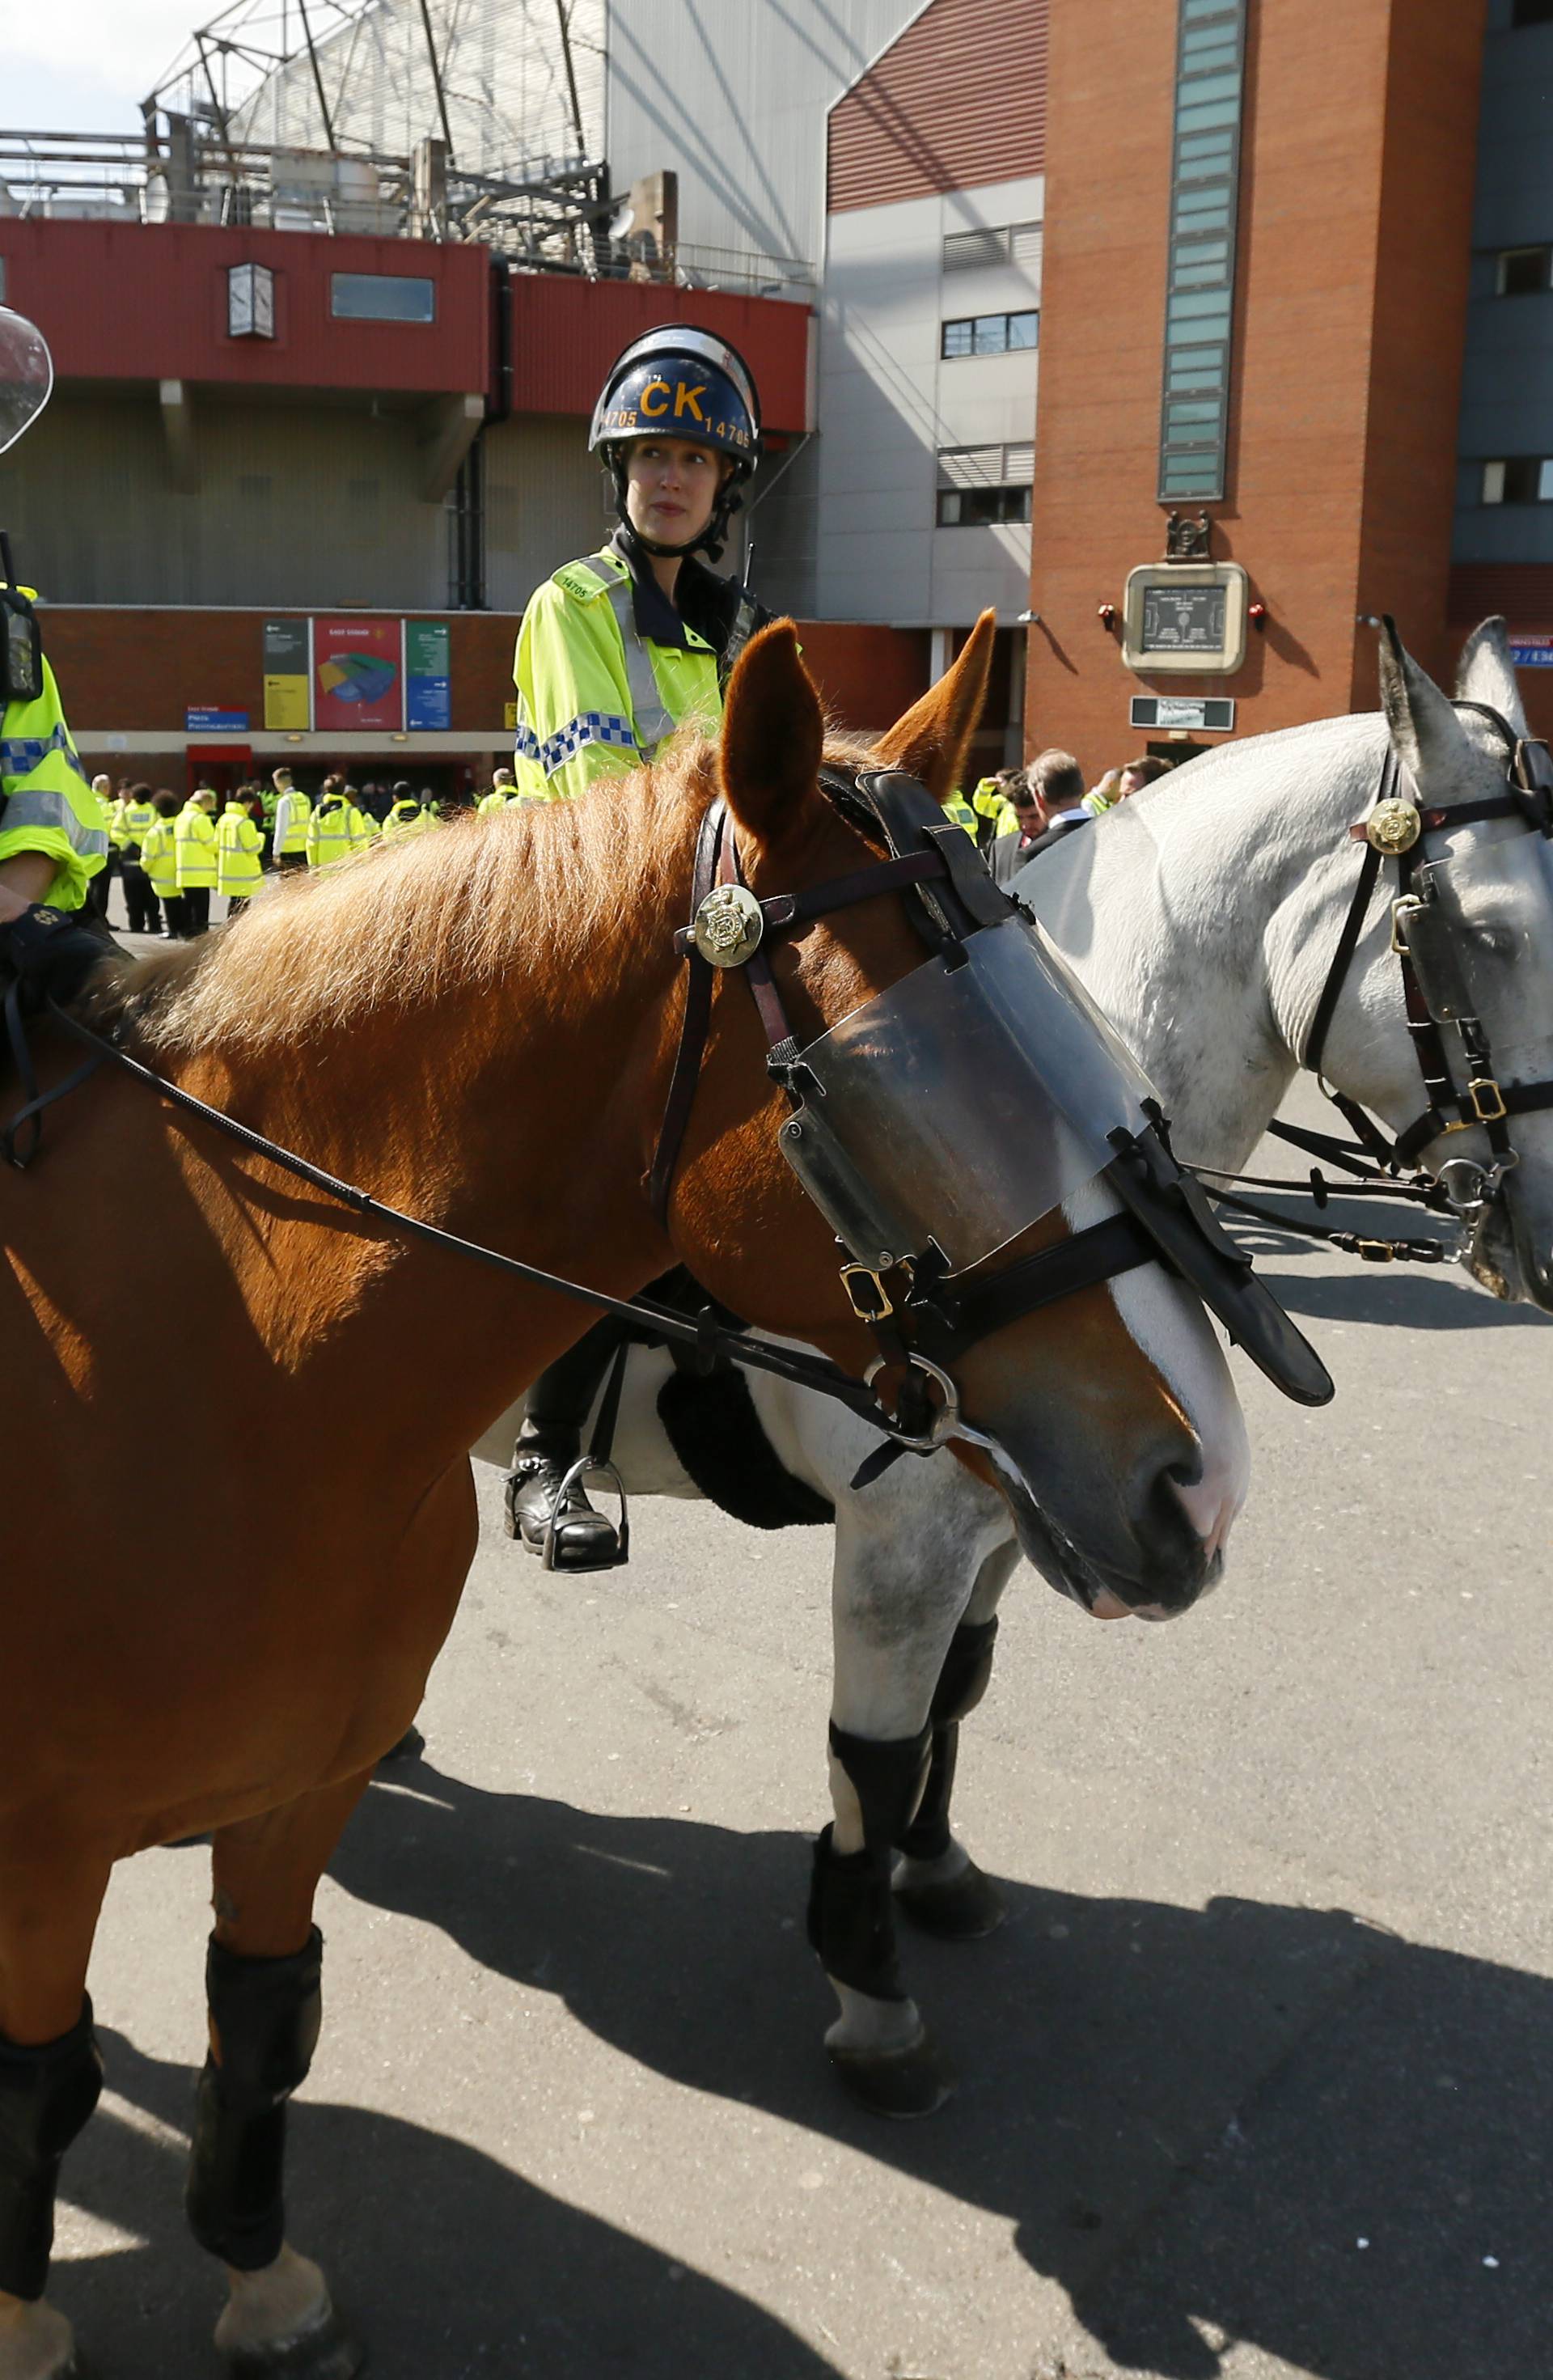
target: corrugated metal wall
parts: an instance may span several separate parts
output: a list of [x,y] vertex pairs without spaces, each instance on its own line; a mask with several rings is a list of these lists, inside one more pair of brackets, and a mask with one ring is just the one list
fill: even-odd
[[930,0],[930,5],[836,107],[830,121],[829,205],[831,212],[909,199],[1036,174],[1045,166],[1049,0]]
[[[448,516],[443,505],[420,500],[414,414],[207,404],[195,416],[202,483],[197,493],[172,491],[156,402],[121,395],[112,399],[57,397],[24,443],[0,465],[0,506],[22,577],[55,602],[99,604],[280,605],[337,610],[444,608],[448,598]],[[534,586],[561,562],[601,542],[607,530],[596,465],[586,455],[578,421],[525,419],[486,433],[488,602],[520,609]]]
[[823,242],[826,111],[916,15],[922,0],[847,0],[844,8],[799,0],[780,6],[749,0],[734,6],[711,5],[711,0],[633,0],[612,10],[608,78],[609,152],[616,188],[657,168],[673,166],[679,175],[681,240],[697,245],[819,262]]

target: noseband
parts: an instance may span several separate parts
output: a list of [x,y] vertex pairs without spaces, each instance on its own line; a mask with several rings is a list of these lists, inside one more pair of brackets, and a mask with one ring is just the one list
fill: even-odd
[[[1401,769],[1389,742],[1370,812],[1347,829],[1350,838],[1365,845],[1360,874],[1316,1012],[1302,1061],[1348,1123],[1362,1153],[1393,1175],[1414,1169],[1423,1149],[1438,1137],[1482,1126],[1494,1159],[1486,1169],[1469,1158],[1448,1159],[1434,1177],[1462,1220],[1474,1230],[1503,1196],[1503,1179],[1518,1161],[1508,1128],[1511,1117],[1553,1109],[1553,1080],[1502,1086],[1497,1078],[1487,1031],[1479,1016],[1466,1011],[1450,1019],[1460,1034],[1469,1078],[1463,1090],[1456,1088],[1443,1037],[1443,1023],[1431,1010],[1408,945],[1408,921],[1428,906],[1416,887],[1415,873],[1429,832],[1498,818],[1514,818],[1546,838],[1553,838],[1553,763],[1545,741],[1519,737],[1498,710],[1464,699],[1452,706],[1486,718],[1504,744],[1507,759],[1505,792],[1447,807],[1423,808],[1401,791]],[[1390,950],[1399,961],[1408,1029],[1422,1077],[1427,1105],[1401,1132],[1390,1137],[1359,1104],[1324,1083],[1320,1071],[1326,1042],[1384,860],[1396,864],[1398,887],[1390,902]],[[1296,1140],[1296,1131],[1274,1123],[1273,1131]]]

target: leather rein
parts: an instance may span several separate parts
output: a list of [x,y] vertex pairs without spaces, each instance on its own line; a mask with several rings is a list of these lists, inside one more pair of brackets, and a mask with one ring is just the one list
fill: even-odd
[[[1365,845],[1361,868],[1301,1058],[1354,1136],[1349,1141],[1275,1120],[1268,1128],[1273,1135],[1355,1176],[1343,1194],[1406,1198],[1475,1227],[1502,1193],[1503,1177],[1517,1162],[1508,1126],[1512,1116],[1553,1110],[1553,1080],[1501,1087],[1495,1075],[1488,1034],[1474,1014],[1457,1020],[1469,1069],[1466,1088],[1455,1088],[1440,1024],[1431,1013],[1406,942],[1408,910],[1421,905],[1413,880],[1427,832],[1498,818],[1517,818],[1533,831],[1553,838],[1553,763],[1542,740],[1520,737],[1500,712],[1485,704],[1459,699],[1452,707],[1486,719],[1506,746],[1506,792],[1447,807],[1422,808],[1401,793],[1401,768],[1389,742],[1370,812],[1347,829],[1350,839]],[[1320,1073],[1327,1039],[1369,910],[1383,861],[1397,865],[1397,890],[1390,902],[1390,950],[1399,961],[1408,1028],[1427,1104],[1402,1131],[1391,1136],[1359,1103],[1328,1084]],[[1368,1237],[1298,1221],[1210,1185],[1209,1196],[1234,1210],[1346,1249],[1370,1261],[1443,1262],[1451,1251],[1442,1241]],[[1436,1175],[1417,1171],[1417,1159],[1433,1139],[1476,1127],[1485,1129],[1495,1162],[1486,1170],[1470,1160],[1448,1160]],[[1301,1184],[1201,1169],[1217,1181],[1297,1192]],[[1443,1176],[1460,1167],[1476,1179],[1476,1191],[1457,1196]],[[1308,1183],[1318,1208],[1325,1207],[1329,1187],[1315,1167]]]

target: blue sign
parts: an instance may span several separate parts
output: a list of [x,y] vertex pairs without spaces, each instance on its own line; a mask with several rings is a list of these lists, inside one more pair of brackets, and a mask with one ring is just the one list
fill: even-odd
[[188,707],[186,710],[186,732],[189,734],[205,733],[228,734],[247,733],[250,724],[248,711],[230,710],[203,707]]
[[1519,668],[1553,668],[1553,636],[1539,635],[1521,638],[1512,641],[1511,650],[1514,664]]
[[406,681],[406,730],[444,731],[451,729],[451,679],[446,676],[409,676]]

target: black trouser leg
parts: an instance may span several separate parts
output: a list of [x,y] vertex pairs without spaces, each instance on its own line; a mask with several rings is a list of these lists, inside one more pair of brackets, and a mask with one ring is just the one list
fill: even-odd
[[200,2076],[186,2204],[189,2223],[200,2244],[239,2272],[258,2271],[274,2262],[284,2240],[284,2163],[287,2101],[308,2072],[322,2022],[322,1936],[315,1926],[304,1951],[283,1958],[240,1958],[212,1937],[207,1961],[207,1993],[214,2049]]
[[144,869],[139,862],[126,859],[122,872],[128,930],[135,933],[154,931],[156,923],[156,902]]
[[175,892],[162,897],[168,932],[174,939],[184,939],[187,933],[186,914],[183,896]]
[[181,896],[185,909],[187,935],[191,938],[204,933],[209,930],[211,892],[209,887],[186,888]]
[[580,1434],[613,1356],[629,1330],[614,1316],[605,1316],[589,1329],[579,1341],[537,1378],[529,1391],[518,1445],[534,1444],[550,1439],[580,1443]]
[[102,2084],[102,2063],[93,2034],[91,2001],[87,1998],[79,2022],[68,2034],[41,2047],[24,2047],[0,2037],[0,2290],[30,2302],[43,2295],[53,2241],[55,2200],[63,2155],[94,2109]]

